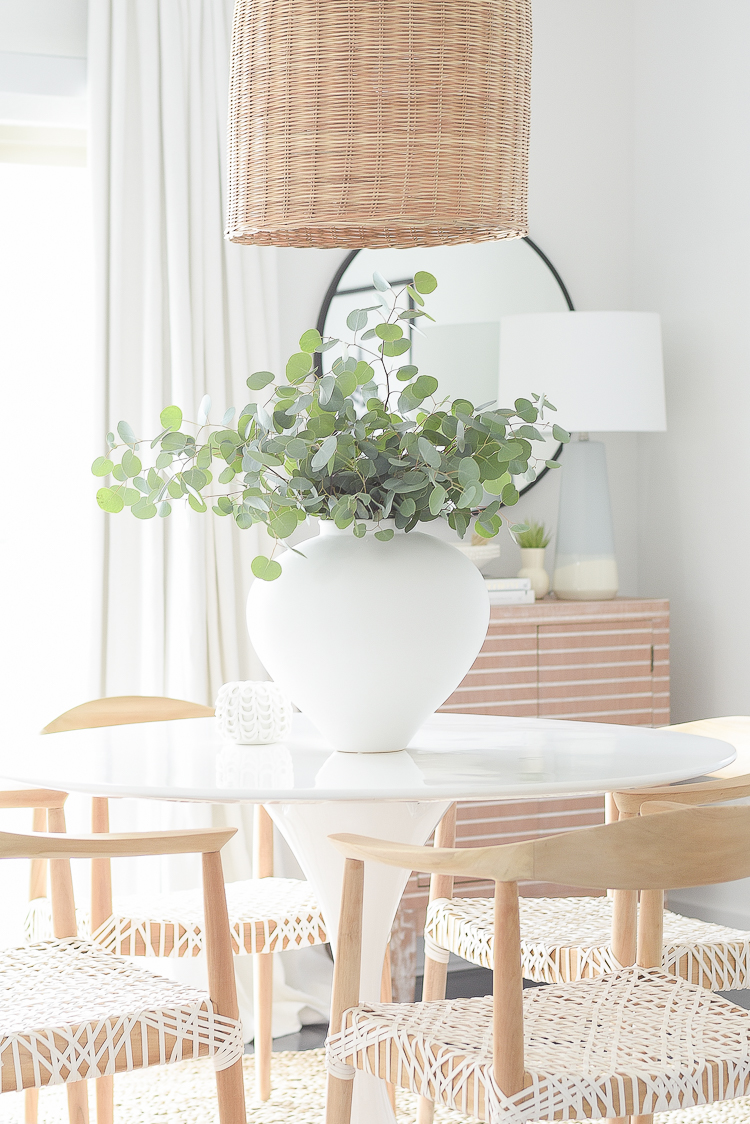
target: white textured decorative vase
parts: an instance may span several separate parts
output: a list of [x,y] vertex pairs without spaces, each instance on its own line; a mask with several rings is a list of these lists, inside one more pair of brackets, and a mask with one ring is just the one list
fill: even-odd
[[216,718],[223,736],[228,740],[241,744],[266,744],[283,740],[291,730],[293,709],[289,698],[277,684],[263,681],[240,681],[225,683],[219,690],[215,707]]
[[425,533],[397,531],[389,541],[377,540],[370,529],[361,539],[325,520],[320,535],[297,546],[304,556],[288,550],[281,560],[282,574],[275,582],[254,581],[249,595],[247,613],[251,641],[267,671],[337,750],[356,752],[403,751],[420,725],[449,697],[470,668],[484,641],[489,619],[489,598],[479,570],[451,545]]
[[521,568],[518,572],[518,578],[529,578],[536,599],[542,599],[549,591],[550,583],[549,577],[544,567],[545,548],[521,548]]

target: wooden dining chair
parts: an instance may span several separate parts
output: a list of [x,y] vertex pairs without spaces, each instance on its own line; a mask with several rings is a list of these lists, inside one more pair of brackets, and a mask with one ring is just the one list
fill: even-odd
[[[327,1062],[328,1070],[327,1124],[349,1124],[354,1073],[360,1069],[457,1111],[492,1123],[632,1117],[643,1124],[655,1113],[741,1097],[750,1093],[750,1013],[707,989],[664,971],[661,965],[663,890],[734,880],[750,876],[750,807],[678,807],[663,803],[660,815],[644,815],[560,835],[500,846],[458,849],[418,847],[349,835],[329,837],[346,859]],[[362,900],[367,861],[421,872],[494,880],[493,996],[411,1004],[360,1004],[358,999],[362,927]],[[518,882],[531,879],[603,889],[640,890],[636,964],[599,977],[523,991]]]
[[[246,1124],[242,1069],[243,1039],[238,1013],[229,926],[220,852],[236,829],[194,830],[85,836],[0,833],[0,858],[29,858],[50,863],[55,940],[0,951],[0,1092],[35,1090],[51,1084],[67,1083],[70,1124],[88,1124],[87,1080],[195,1057],[212,1057],[215,1062],[220,1124]],[[202,854],[208,993],[162,978],[107,953],[93,942],[77,938],[70,858],[102,859],[195,853]]]
[[[32,827],[35,832],[56,831],[65,831],[64,806],[68,794],[56,790],[42,789],[17,789],[0,791],[0,809],[33,809]],[[31,866],[29,886],[29,901],[32,908],[37,900],[48,900],[47,875],[47,860],[36,857],[31,859]],[[24,1115],[25,1124],[36,1124],[38,1117],[38,1089],[28,1089],[25,1094]],[[53,891],[57,896],[57,885]]]
[[[273,824],[264,807],[256,805],[254,831],[253,878],[226,885],[233,953],[254,955],[254,1009],[256,1069],[256,1092],[261,1100],[268,1100],[271,1090],[273,953],[324,944],[328,941],[322,914],[306,880],[273,878]],[[152,897],[113,898],[110,862],[105,857],[92,863],[91,922],[92,939],[112,954],[130,956],[191,957],[204,951],[204,923],[200,891],[184,891]],[[121,725],[210,717],[214,715],[213,707],[162,697],[126,696],[94,700],[68,711],[47,725],[41,733],[48,734]],[[109,800],[97,797],[92,800],[92,831],[109,831]],[[110,1124],[112,1096],[111,1083],[103,1082],[96,1092],[101,1111],[99,1124]]]
[[[520,906],[523,976],[535,982],[554,983],[596,977],[635,960],[636,894],[620,892],[611,896],[588,896],[545,898],[522,897]],[[437,873],[432,876],[425,932],[425,966],[423,995],[427,999],[439,999],[445,996],[447,963],[451,952],[476,965],[491,968],[493,956],[493,902],[491,898],[453,897],[453,877]],[[717,991],[750,988],[750,933],[668,912],[664,916],[664,969]],[[703,784],[678,784],[610,795],[615,818],[634,816],[644,802],[665,798],[687,803],[710,803],[750,795],[750,771],[735,776],[736,764],[714,774]],[[736,746],[740,756],[750,770],[750,719],[731,718],[707,720],[671,728],[724,740]],[[455,805],[438,827],[434,841],[437,847],[452,847],[455,842]],[[616,947],[610,940],[614,908],[618,909],[622,922]]]

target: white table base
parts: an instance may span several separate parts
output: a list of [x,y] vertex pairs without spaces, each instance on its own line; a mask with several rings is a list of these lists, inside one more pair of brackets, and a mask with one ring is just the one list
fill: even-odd
[[[306,877],[313,886],[324,917],[335,956],[344,864],[344,859],[327,838],[336,833],[362,834],[417,845],[423,845],[449,806],[449,802],[378,802],[297,803],[268,805],[267,810],[292,849]],[[383,960],[396,912],[411,872],[368,862],[365,872],[363,927],[363,946],[360,994],[361,1001],[379,1002]],[[394,1117],[383,1081],[362,1073],[356,1073],[351,1124],[393,1124]]]

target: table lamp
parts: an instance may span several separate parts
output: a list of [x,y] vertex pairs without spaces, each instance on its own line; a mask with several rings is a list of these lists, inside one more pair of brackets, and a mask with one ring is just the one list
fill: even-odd
[[502,404],[544,393],[557,409],[554,420],[579,436],[566,447],[561,463],[562,474],[553,589],[558,598],[569,600],[602,600],[616,597],[618,582],[604,443],[589,440],[589,432],[650,432],[666,430],[666,420],[660,319],[657,313],[631,312],[571,312],[513,315],[500,318],[499,400]]

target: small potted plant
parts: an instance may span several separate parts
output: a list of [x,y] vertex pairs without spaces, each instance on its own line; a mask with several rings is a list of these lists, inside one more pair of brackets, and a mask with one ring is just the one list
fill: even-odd
[[548,593],[550,584],[549,577],[544,567],[544,559],[545,549],[551,539],[551,534],[547,530],[543,522],[529,521],[526,529],[516,531],[515,536],[516,541],[521,549],[521,559],[522,565],[516,576],[529,579],[536,599],[541,599]]
[[[262,370],[247,379],[255,398],[238,412],[230,407],[216,425],[209,422],[211,401],[204,397],[195,422],[186,422],[178,405],[167,406],[160,415],[161,432],[143,439],[123,420],[107,437],[107,452],[91,466],[95,476],[114,478],[96,494],[100,507],[114,514],[128,507],[136,518],[169,517],[174,501],[186,502],[194,512],[232,519],[240,530],[263,524],[273,549],[254,558],[247,619],[252,642],[267,671],[339,749],[400,749],[460,682],[483,643],[489,614],[487,591],[477,569],[447,542],[418,532],[419,525],[444,518],[462,539],[470,528],[484,540],[495,538],[502,524],[500,509],[519,500],[513,478],[536,470],[532,446],[550,432],[561,442],[570,434],[544,417],[555,408],[540,394],[505,407],[440,398],[437,380],[408,361],[412,333],[428,314],[424,300],[438,285],[432,274],[420,272],[396,292],[380,274],[372,276],[378,303],[348,313],[349,340],[323,339],[315,328],[304,332],[281,380]],[[275,556],[301,523],[318,520],[321,534]],[[321,354],[335,355],[329,373],[322,374]]]

